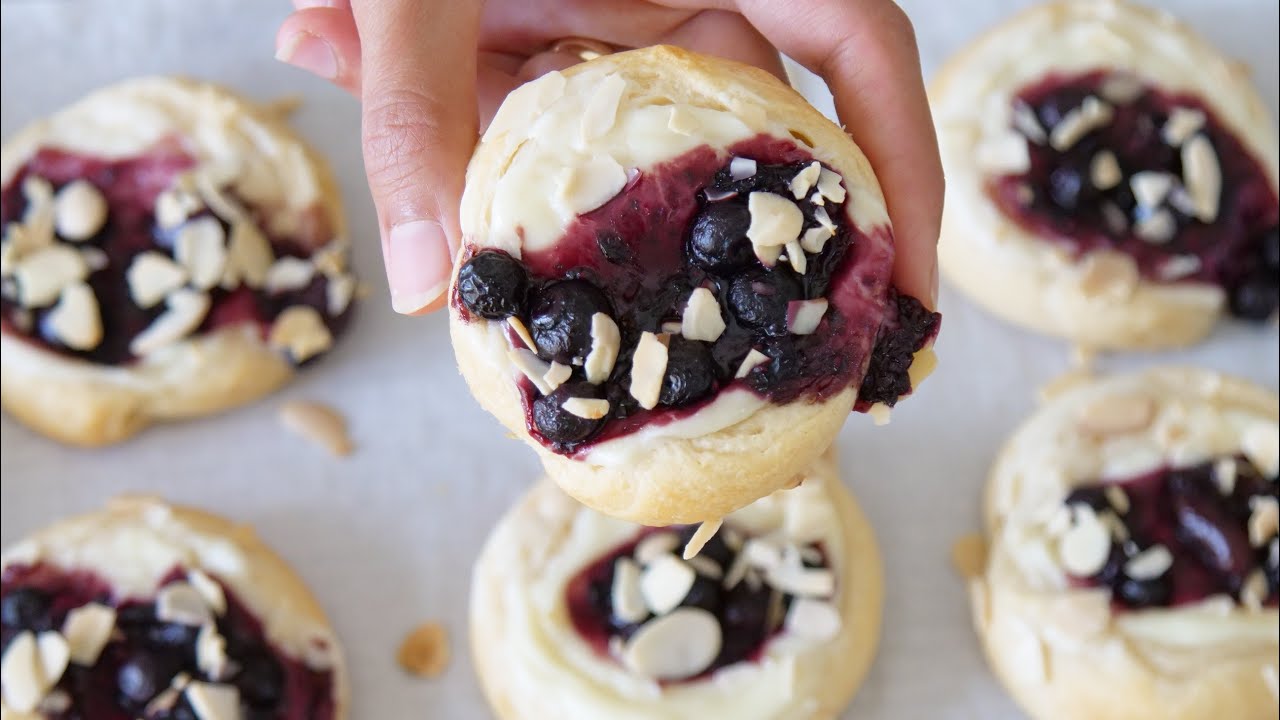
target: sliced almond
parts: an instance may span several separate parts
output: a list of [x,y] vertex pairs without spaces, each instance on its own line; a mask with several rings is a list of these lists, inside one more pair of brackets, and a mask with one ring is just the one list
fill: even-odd
[[266,275],[264,287],[269,293],[287,292],[300,290],[308,286],[314,278],[316,270],[314,265],[308,260],[301,258],[286,256],[278,259],[270,267]]
[[1106,297],[1114,299],[1125,299],[1131,296],[1138,284],[1140,278],[1137,266],[1131,258],[1120,253],[1103,251],[1088,254],[1080,263],[1080,289],[1086,297]]
[[544,378],[550,370],[550,364],[537,357],[532,351],[521,348],[507,348],[508,358],[512,363],[534,386],[543,395],[549,395],[553,390]]
[[26,236],[25,240],[31,249],[48,246],[54,243],[55,213],[54,195],[52,186],[46,179],[30,176],[23,180],[22,190],[28,204],[23,216],[23,223]]
[[724,572],[719,563],[709,557],[700,555],[684,559],[699,575],[715,581],[721,581],[724,576]]
[[786,256],[793,269],[797,274],[804,275],[807,270],[807,259],[803,249],[798,240],[789,241],[785,246]]
[[46,631],[38,633],[36,639],[42,678],[46,692],[58,683],[69,664],[70,652],[69,646],[65,638],[58,631]]
[[708,668],[720,652],[722,641],[722,632],[718,620],[709,612],[700,608],[681,607],[666,615],[653,620],[643,626],[630,637],[623,649],[621,660],[634,673],[657,680],[677,680],[696,676]]
[[820,227],[830,231],[834,234],[836,227],[825,208],[816,208],[813,214],[814,220],[818,222]]
[[748,207],[751,219],[746,235],[753,245],[764,247],[780,247],[798,238],[804,223],[804,216],[795,203],[788,199],[776,194],[765,192],[752,192],[748,197]]
[[735,374],[735,379],[740,379],[745,377],[755,368],[770,361],[769,357],[758,350],[752,349],[743,360]]
[[97,272],[106,268],[110,263],[110,258],[105,252],[98,248],[93,246],[85,246],[80,249],[80,252],[90,273]]
[[818,254],[823,251],[828,240],[834,236],[834,229],[830,227],[821,226],[806,229],[800,240],[800,246],[802,250],[814,254]]
[[1153,208],[1163,203],[1174,186],[1175,177],[1169,173],[1154,171],[1142,171],[1130,176],[1130,188],[1138,205],[1147,208]]
[[814,161],[808,165],[795,175],[789,183],[789,188],[794,198],[797,200],[803,199],[816,184],[821,174],[822,168],[821,163]]
[[641,336],[633,356],[629,391],[644,409],[651,409],[657,406],[663,381],[665,377],[667,361],[667,345],[658,335],[645,331]]
[[840,612],[832,602],[807,598],[795,598],[791,603],[784,622],[784,627],[788,633],[798,637],[816,642],[824,642],[832,639],[838,634],[842,624]]
[[1157,544],[1146,549],[1131,558],[1125,563],[1124,572],[1130,578],[1141,581],[1155,579],[1166,573],[1172,567],[1173,557],[1169,550],[1163,545]]
[[756,161],[749,158],[735,157],[731,159],[729,166],[730,178],[734,181],[741,181],[753,177],[757,172],[758,165]]
[[680,605],[692,587],[696,577],[696,573],[691,566],[672,554],[665,554],[657,557],[646,566],[640,578],[640,590],[646,605],[655,615],[665,615]]
[[1094,435],[1117,435],[1138,432],[1148,428],[1154,418],[1156,409],[1154,400],[1148,396],[1132,394],[1130,395],[1109,395],[1101,397],[1087,404],[1078,412],[1077,423],[1081,430]]
[[1182,107],[1176,107],[1170,113],[1161,131],[1161,136],[1165,143],[1173,147],[1180,147],[1203,127],[1206,119],[1204,113],[1197,109]]
[[1241,448],[1248,459],[1266,476],[1273,476],[1280,471],[1280,437],[1275,423],[1259,422],[1246,429],[1241,439]]
[[59,189],[54,201],[55,227],[58,236],[77,243],[86,240],[97,234],[105,224],[108,214],[108,205],[105,197],[92,183],[78,178]]
[[220,584],[204,571],[197,569],[190,569],[186,575],[187,581],[200,595],[217,616],[225,613],[227,607],[225,594]]
[[817,184],[817,190],[824,198],[834,203],[844,203],[846,196],[846,191],[842,184],[843,178],[837,173],[825,167],[821,170]]
[[187,270],[192,285],[201,290],[208,290],[221,282],[225,268],[227,254],[225,234],[221,224],[213,217],[202,217],[185,224],[179,229],[174,242],[174,254],[176,261]]
[[335,456],[347,456],[353,451],[354,445],[349,434],[346,419],[340,412],[329,406],[322,403],[305,401],[290,401],[281,406],[279,413],[280,420],[286,429],[326,449]]
[[1121,515],[1127,514],[1129,512],[1131,505],[1128,494],[1121,487],[1114,485],[1107,485],[1103,491],[1106,498],[1109,504],[1115,511]]
[[328,277],[326,287],[326,308],[330,316],[336,317],[344,313],[349,306],[354,296],[358,283],[352,275],[342,274]]
[[1034,143],[1043,145],[1048,137],[1033,108],[1021,101],[1015,100],[1012,106],[1011,117],[1013,128]]
[[717,519],[702,522],[686,544],[681,557],[687,561],[697,556],[708,541],[712,539],[722,526],[723,520]]
[[257,226],[249,221],[233,223],[227,245],[226,272],[222,283],[230,289],[241,283],[255,289],[263,287],[267,282],[273,266],[274,254],[269,241]]
[[203,204],[196,195],[181,188],[170,188],[157,195],[154,208],[154,215],[158,226],[163,229],[170,230],[178,227],[190,217],[202,209]]
[[1126,232],[1129,226],[1129,220],[1125,213],[1116,204],[1109,202],[1104,202],[1101,206],[1102,215],[1109,231],[1114,235],[1120,235]]
[[235,685],[192,681],[185,689],[185,697],[198,720],[241,720],[239,691]]
[[166,299],[166,310],[131,341],[130,352],[138,356],[145,356],[181,340],[185,338],[199,327],[207,314],[210,306],[210,297],[205,293],[183,288],[171,292]]
[[1149,213],[1134,225],[1134,232],[1148,242],[1155,244],[1165,244],[1172,240],[1177,231],[1176,220],[1168,210],[1159,209]]
[[70,246],[59,244],[40,248],[23,257],[18,263],[14,275],[18,286],[19,302],[25,307],[31,308],[45,306],[55,301],[66,286],[82,281],[89,275],[89,269],[82,255]]
[[212,610],[199,591],[187,582],[175,582],[164,587],[156,594],[155,610],[157,619],[163,622],[197,627],[214,621]]
[[642,565],[647,565],[662,555],[673,553],[679,545],[679,538],[674,532],[663,531],[648,535],[638,543],[633,554],[636,561]]
[[696,116],[689,110],[683,106],[679,105],[673,105],[671,109],[668,121],[668,129],[678,134],[686,136],[692,136],[700,129],[701,125]]
[[553,361],[549,367],[543,378],[549,388],[553,391],[565,382],[569,380],[572,375],[572,367]]
[[579,165],[570,167],[560,176],[558,186],[558,198],[567,214],[578,215],[599,208],[618,194],[627,183],[627,173],[619,163],[609,155],[596,155]]
[[225,639],[219,634],[216,626],[212,623],[207,623],[201,627],[196,639],[195,650],[197,667],[209,678],[222,679],[227,670],[228,662]]
[[1212,478],[1221,496],[1230,496],[1234,491],[1238,474],[1238,466],[1235,458],[1222,458],[1214,463]]
[[1183,170],[1183,182],[1190,194],[1195,210],[1195,215],[1202,223],[1213,223],[1218,215],[1222,186],[1221,169],[1217,154],[1208,138],[1202,134],[1196,134],[1181,147],[1181,155]]
[[773,246],[753,245],[753,252],[764,267],[769,268],[774,268],[782,255],[782,246]]
[[615,125],[619,106],[627,85],[626,79],[616,73],[611,73],[598,82],[593,88],[584,108],[581,120],[581,135],[584,145],[608,133]]
[[168,294],[185,284],[189,276],[186,270],[167,256],[155,251],[146,251],[135,257],[126,273],[126,278],[134,304],[144,309],[152,307],[165,298]]
[[1269,585],[1264,571],[1260,568],[1256,568],[1247,576],[1241,586],[1240,595],[1241,603],[1247,608],[1254,611],[1261,610],[1270,594]]
[[585,419],[595,420],[606,417],[610,409],[610,402],[606,399],[601,399],[570,397],[563,402],[562,407],[566,412]]
[[592,346],[584,362],[584,371],[588,382],[599,384],[607,381],[613,370],[620,348],[621,338],[619,328],[610,316],[604,313],[596,313],[592,316],[591,325]]
[[294,363],[300,363],[330,349],[333,343],[333,337],[320,314],[312,307],[305,305],[295,305],[287,308],[277,316],[270,329],[267,340],[270,346],[280,351],[287,352]]
[[528,350],[536,352],[536,344],[530,332],[527,327],[519,317],[513,315],[507,318],[507,324]]
[[709,288],[700,287],[693,290],[682,313],[681,334],[685,339],[709,342],[715,342],[725,330],[726,326],[719,304]]
[[96,602],[92,602],[69,611],[60,630],[68,643],[70,661],[80,666],[91,667],[96,663],[103,649],[109,641],[115,628],[116,612],[114,608]]
[[621,557],[615,562],[611,590],[611,603],[613,613],[622,621],[628,623],[636,623],[645,619],[649,613],[640,589],[640,568],[631,558]]
[[1263,547],[1280,529],[1280,504],[1275,497],[1263,495],[1252,496],[1249,501],[1251,512],[1248,522],[1248,533],[1251,545],[1255,547]]
[[809,300],[793,301],[788,304],[788,332],[799,335],[808,335],[816,331],[827,311],[829,302],[824,298]]
[[829,598],[835,594],[835,575],[831,570],[823,568],[807,568],[797,562],[784,562],[766,571],[766,580],[773,587],[795,597]]
[[1160,278],[1167,281],[1177,281],[1194,275],[1202,269],[1202,261],[1195,255],[1177,255],[1165,259],[1158,272]]
[[773,542],[762,538],[751,538],[744,543],[741,553],[752,567],[769,570],[780,567],[783,561],[783,549]]
[[66,286],[63,290],[59,301],[46,317],[47,326],[61,343],[71,349],[83,351],[91,350],[101,343],[103,336],[103,326],[98,302],[92,288],[83,281]]
[[1115,154],[1108,150],[1102,150],[1095,154],[1090,163],[1090,176],[1093,186],[1099,190],[1109,190],[1119,185],[1123,178],[1123,173]]
[[44,680],[38,652],[36,637],[31,631],[21,631],[11,640],[0,662],[0,681],[3,685],[3,697],[5,705],[16,712],[27,713],[34,711],[47,691],[47,685]]
[[1077,505],[1073,507],[1076,522],[1063,535],[1059,543],[1059,556],[1065,570],[1070,574],[1077,577],[1090,577],[1100,571],[1105,564],[1112,544],[1110,532],[1089,506]]
[[216,216],[229,224],[245,221],[248,217],[247,211],[230,195],[222,189],[221,176],[233,177],[239,173],[223,170],[196,172],[190,177],[196,190],[202,200]]
[[985,171],[998,174],[1021,174],[1030,169],[1030,157],[1027,138],[1015,132],[1004,132],[997,136],[986,139],[978,145],[975,156],[978,166]]
[[1144,83],[1139,77],[1127,72],[1112,72],[1106,77],[1100,88],[1100,94],[1107,100],[1118,105],[1127,104],[1139,98],[1145,91]]
[[1080,139],[1091,132],[1110,123],[1114,114],[1113,107],[1094,96],[1087,96],[1080,106],[1069,111],[1050,131],[1049,140],[1051,146],[1056,150],[1063,152],[1071,148]]

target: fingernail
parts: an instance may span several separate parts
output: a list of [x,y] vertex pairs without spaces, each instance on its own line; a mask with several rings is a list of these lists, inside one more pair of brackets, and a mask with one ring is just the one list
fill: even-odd
[[305,70],[327,80],[336,79],[339,70],[337,57],[331,46],[322,38],[306,32],[299,32],[289,37],[279,48],[275,56],[278,60]]
[[308,8],[327,7],[337,7],[335,0],[293,0],[294,7],[299,10]]
[[412,314],[431,304],[446,291],[452,270],[452,260],[443,228],[436,222],[421,220],[404,223],[393,227],[388,236],[385,258],[393,310],[403,314]]

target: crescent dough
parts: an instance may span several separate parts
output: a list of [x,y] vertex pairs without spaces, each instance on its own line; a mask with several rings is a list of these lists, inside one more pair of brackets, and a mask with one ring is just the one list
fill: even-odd
[[931,85],[930,96],[948,183],[939,251],[941,268],[953,284],[992,313],[1021,326],[1097,348],[1157,348],[1189,345],[1203,338],[1222,314],[1226,296],[1219,286],[1200,283],[1163,284],[1140,280],[1125,300],[1092,291],[1091,264],[1069,257],[1062,249],[1027,232],[1008,218],[986,195],[984,174],[975,161],[976,149],[985,137],[1008,127],[1007,116],[1015,92],[1053,72],[1074,73],[1100,68],[1127,70],[1166,91],[1191,94],[1202,99],[1263,166],[1276,193],[1280,149],[1271,113],[1250,82],[1248,68],[1226,57],[1188,27],[1167,14],[1121,0],[1062,0],[1039,5],[1000,24],[948,61]]
[[[129,81],[101,89],[54,115],[29,126],[4,143],[0,177],[5,185],[36,151],[47,146],[104,158],[136,156],[179,135],[202,169],[233,170],[237,192],[258,207],[274,209],[267,220],[271,230],[289,236],[322,216],[337,238],[345,238],[345,224],[339,191],[325,162],[288,127],[278,111],[259,106],[215,85],[178,78],[159,77]],[[4,408],[24,423],[46,435],[70,444],[94,446],[122,441],[152,423],[211,414],[251,402],[286,384],[295,372],[292,364],[261,339],[256,327],[228,326],[207,334],[190,337],[126,366],[103,366],[55,353],[5,333],[0,336],[0,394]]]
[[262,542],[251,528],[194,508],[171,505],[154,498],[133,496],[114,499],[102,510],[60,520],[4,550],[3,567],[41,563],[68,570],[89,570],[108,583],[118,596],[148,598],[174,567],[205,571],[217,577],[262,624],[265,637],[281,651],[315,669],[328,669],[334,676],[336,720],[344,719],[348,702],[346,669],[340,646],[326,616],[314,596],[289,565]]
[[[1106,720],[1141,717],[1179,719],[1275,717],[1280,621],[1275,607],[1249,611],[1223,596],[1187,606],[1110,612],[1110,592],[1069,588],[1047,520],[1071,488],[1104,477],[1134,477],[1153,467],[1185,465],[1242,452],[1269,477],[1276,473],[1280,407],[1273,391],[1205,370],[1164,368],[1070,386],[1051,399],[1013,434],[996,461],[988,483],[985,505],[988,552],[983,571],[969,580],[974,620],[993,670],[1020,705],[1036,720]],[[1101,437],[1082,431],[1080,424],[1103,408],[1145,397],[1153,402],[1150,424],[1143,429]]]
[[600,656],[575,633],[562,600],[567,581],[601,554],[634,537],[637,527],[579,506],[548,480],[541,481],[499,524],[486,543],[474,571],[471,602],[471,634],[473,655],[485,694],[503,720],[555,718],[571,720],[663,718],[689,720],[717,717],[769,720],[834,718],[841,712],[861,682],[872,659],[878,639],[883,589],[881,566],[872,530],[851,495],[840,482],[830,456],[812,466],[797,489],[781,491],[725,519],[765,531],[782,527],[822,541],[838,574],[838,603],[843,622],[839,635],[825,644],[789,647],[782,636],[766,645],[764,661],[725,667],[710,679],[663,688]]
[[[553,245],[569,220],[557,209],[551,191],[534,190],[580,155],[578,129],[585,107],[608,75],[626,81],[613,130],[591,141],[590,152],[612,154],[623,167],[648,167],[706,144],[719,149],[760,134],[803,142],[814,157],[839,171],[849,191],[848,213],[862,231],[889,226],[881,190],[866,158],[848,136],[777,79],[760,70],[665,46],[605,56],[537,80],[511,94],[485,135],[470,164],[460,219],[466,246],[500,248],[519,258],[523,248]],[[557,454],[530,437],[500,322],[463,322],[456,307],[451,309],[451,335],[460,370],[480,404],[537,452],[548,475],[570,495],[600,512],[645,524],[668,524],[715,519],[789,484],[799,469],[816,460],[830,445],[854,404],[858,388],[852,386],[821,401],[803,400],[776,406],[745,390],[727,390],[690,417],[599,443],[573,458]],[[677,116],[698,130],[687,132],[670,129]]]

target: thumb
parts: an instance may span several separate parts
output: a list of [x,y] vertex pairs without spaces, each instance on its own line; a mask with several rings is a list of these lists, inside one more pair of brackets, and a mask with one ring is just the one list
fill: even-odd
[[451,276],[453,251],[460,239],[457,215],[466,166],[477,137],[475,78],[480,3],[469,0],[357,0],[351,4],[361,41],[363,119],[362,130],[365,167],[378,215],[393,310],[413,315],[438,306]]

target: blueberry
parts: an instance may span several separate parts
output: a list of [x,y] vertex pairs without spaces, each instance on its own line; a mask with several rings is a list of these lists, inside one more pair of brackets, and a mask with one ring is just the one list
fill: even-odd
[[727,629],[744,630],[764,627],[767,621],[770,590],[764,586],[754,590],[745,580],[735,585],[726,595],[723,600],[723,621]]
[[661,404],[671,406],[681,406],[705,397],[713,390],[716,379],[716,366],[708,344],[698,341],[687,340],[681,337],[673,337],[669,343],[667,365],[659,398]]
[[0,620],[6,628],[22,630],[44,631],[52,629],[52,620],[50,616],[53,600],[49,593],[33,588],[19,588],[6,595],[0,603]]
[[1071,491],[1063,503],[1069,505],[1079,504],[1088,506],[1096,512],[1100,512],[1111,509],[1110,503],[1106,497],[1103,486],[1096,486],[1092,487],[1079,487]]
[[732,280],[727,297],[730,309],[743,325],[763,331],[766,335],[780,337],[787,334],[788,303],[803,298],[801,286],[785,269],[770,272],[756,271],[737,276]]
[[612,315],[609,304],[603,293],[586,280],[566,280],[551,284],[538,293],[532,302],[530,312],[530,331],[541,357],[566,364],[584,360],[591,347],[591,320],[594,313],[601,312]]
[[1248,320],[1261,321],[1269,319],[1280,304],[1280,280],[1276,276],[1277,271],[1259,268],[1250,274],[1230,292],[1230,302],[1232,313],[1238,317]]
[[1230,513],[1216,490],[1203,481],[1203,474],[1193,469],[1172,472],[1168,481],[1175,517],[1178,538],[1189,548],[1204,565],[1233,587],[1238,587],[1250,570],[1253,562],[1251,545],[1245,529]]
[[1081,173],[1075,169],[1063,166],[1053,170],[1049,177],[1049,193],[1055,204],[1066,210],[1074,210],[1078,207],[1084,187],[1084,180]]
[[460,270],[457,284],[460,301],[469,311],[487,319],[500,319],[519,314],[523,308],[528,279],[525,267],[518,261],[501,251],[485,250],[478,253],[465,263]]
[[1261,243],[1261,255],[1265,266],[1273,272],[1280,271],[1280,228],[1273,227],[1263,235]]
[[1159,577],[1146,580],[1139,580],[1128,578],[1121,580],[1115,590],[1116,597],[1128,607],[1141,608],[1166,605],[1170,602],[1172,595],[1172,584],[1168,573]]
[[535,427],[546,440],[561,445],[571,445],[585,441],[592,435],[606,422],[607,418],[593,419],[584,418],[569,412],[562,407],[564,401],[572,397],[598,398],[604,393],[599,386],[584,382],[570,382],[562,385],[549,395],[536,400],[533,405],[533,418]]
[[144,638],[146,643],[154,647],[193,650],[199,631],[199,627],[175,623],[156,622],[147,626],[144,631]]
[[139,652],[122,664],[117,672],[117,686],[123,699],[131,706],[141,707],[169,686],[174,676],[183,669],[184,663],[172,654]]
[[255,708],[264,709],[274,709],[283,698],[285,677],[283,668],[276,659],[266,652],[255,652],[236,659],[240,664],[240,669],[233,679],[233,683],[238,687],[243,702]]
[[688,243],[689,254],[697,265],[709,270],[725,271],[749,265],[756,260],[752,246],[746,235],[750,222],[750,212],[745,204],[732,201],[723,201],[706,205],[696,218],[692,226]]
[[686,596],[681,602],[680,606],[699,608],[706,610],[716,615],[721,610],[722,596],[720,582],[701,575],[698,575]]
[[1091,578],[1100,585],[1104,586],[1113,587],[1121,580],[1123,568],[1128,559],[1121,545],[1113,542],[1107,559],[1102,568]]

